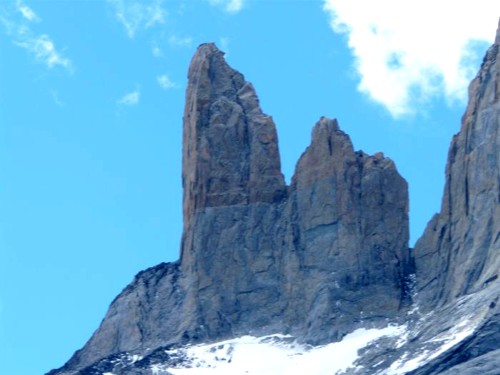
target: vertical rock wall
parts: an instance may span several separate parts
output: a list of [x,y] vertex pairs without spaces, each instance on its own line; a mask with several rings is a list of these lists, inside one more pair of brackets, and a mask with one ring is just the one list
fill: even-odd
[[408,201],[406,181],[398,174],[393,162],[380,153],[373,156],[354,151],[349,137],[339,129],[337,121],[322,118],[313,129],[311,144],[300,158],[291,184],[287,210],[287,250],[283,252],[289,260],[284,263],[290,289],[294,291],[289,297],[292,301],[290,313],[298,322],[305,321],[306,336],[314,341],[334,337],[339,338],[354,327],[355,323],[364,322],[383,316],[388,317],[394,316],[400,309],[404,296],[404,276],[409,272],[408,233]]
[[483,288],[498,277],[500,266],[500,64],[499,59],[500,27],[494,45],[488,50],[478,74],[469,86],[469,103],[463,118],[460,132],[453,137],[449,151],[446,173],[446,180],[441,211],[429,223],[423,235],[416,244],[414,251],[418,277],[418,287],[420,299],[424,306],[431,308],[437,305],[442,305],[460,296]]
[[340,130],[336,121],[322,118],[313,129],[311,144],[299,160],[291,186],[287,187],[281,172],[276,130],[272,119],[261,111],[254,89],[241,74],[229,67],[220,51],[211,43],[199,47],[190,65],[184,120],[183,154],[184,224],[180,261],[144,271],[116,298],[99,328],[82,350],[78,351],[59,373],[63,374],[87,366],[100,359],[123,351],[140,353],[164,345],[216,340],[243,334],[291,333],[306,341],[318,343],[339,339],[355,327],[367,322],[375,324],[398,314],[404,297],[404,280],[409,268],[407,184],[398,173],[392,161],[379,154],[372,156],[354,151],[349,137]]

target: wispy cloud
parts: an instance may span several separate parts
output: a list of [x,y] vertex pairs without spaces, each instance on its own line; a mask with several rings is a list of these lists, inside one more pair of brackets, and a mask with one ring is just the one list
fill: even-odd
[[[0,21],[4,26],[7,33],[11,37],[14,44],[25,49],[33,55],[38,62],[44,64],[49,68],[53,68],[59,66],[71,71],[73,70],[71,60],[63,55],[56,47],[54,41],[46,34],[38,34],[33,31],[31,27],[31,23],[36,22],[40,22],[41,18],[36,14],[34,10],[29,7],[19,0],[15,4],[15,13],[8,12],[0,17]],[[16,13],[20,15],[16,17]]]
[[157,79],[158,84],[164,89],[166,90],[177,87],[177,85],[165,74],[158,76]]
[[500,13],[500,2],[496,0],[483,0],[476,2],[460,2],[449,0],[407,0],[324,0],[324,9],[330,16],[331,26],[335,32],[346,34],[355,59],[355,67],[360,78],[358,89],[375,101],[385,106],[390,112],[395,117],[415,112],[414,107],[437,96],[443,95],[449,102],[466,100],[468,82],[473,77],[479,57],[476,53],[478,44],[492,42]]
[[217,6],[221,6],[226,12],[231,13],[236,13],[240,11],[243,8],[245,0],[208,0],[211,4]]
[[18,41],[13,42],[17,45],[24,48],[32,53],[35,57],[37,61],[44,63],[47,67],[52,68],[58,66],[63,67],[67,69],[71,69],[71,61],[67,58],[63,57],[57,50],[54,43],[48,35],[44,34],[36,37],[25,37]]
[[[193,39],[188,36],[179,36],[175,34],[171,34],[168,38],[160,37],[152,43],[152,47],[151,51],[154,57],[160,58],[164,56],[164,52],[160,45],[170,46],[176,48],[185,48],[192,47],[193,43]],[[158,40],[162,40],[162,43],[159,43]]]
[[18,0],[16,3],[17,9],[25,19],[32,22],[39,21],[40,21],[40,19],[36,13],[28,6],[23,3],[22,1]]
[[55,104],[59,107],[64,107],[65,105],[65,103],[61,100],[57,91],[56,90],[52,90],[51,89],[50,94]]
[[175,35],[170,35],[169,39],[168,37],[168,42],[170,46],[177,47],[188,47],[192,46],[194,40],[190,37],[182,37]]
[[162,7],[163,0],[142,1],[136,0],[108,0],[114,10],[117,19],[124,27],[129,37],[134,38],[137,32],[142,29],[145,30],[164,23],[167,15],[166,10]]
[[126,94],[124,96],[117,100],[118,105],[130,106],[134,106],[138,104],[140,99],[140,93],[139,89],[134,91]]

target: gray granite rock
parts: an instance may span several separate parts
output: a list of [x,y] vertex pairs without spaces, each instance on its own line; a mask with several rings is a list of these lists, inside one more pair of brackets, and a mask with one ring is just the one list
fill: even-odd
[[498,350],[491,351],[486,354],[479,356],[475,357],[472,359],[450,368],[443,372],[438,373],[444,375],[454,375],[458,374],[463,375],[498,375],[500,367],[500,349],[496,349]]
[[461,131],[454,136],[450,147],[446,171],[446,181],[441,211],[429,223],[423,235],[416,244],[414,251],[418,277],[418,291],[422,307],[432,308],[449,302],[455,298],[481,289],[499,276],[500,262],[500,78],[500,63],[499,59],[500,37],[499,33],[493,46],[488,50],[478,74],[469,87],[469,104],[463,117]]
[[[500,23],[494,44],[487,52],[479,72],[469,87],[469,103],[463,118],[460,132],[452,138],[446,170],[446,181],[441,211],[433,217],[414,249],[417,277],[417,302],[423,311],[431,311],[440,306],[454,306],[458,298],[472,295],[483,296],[485,303],[471,305],[469,314],[482,322],[476,330],[461,344],[413,372],[414,375],[435,374],[498,374],[500,366],[498,355],[500,344],[498,300],[500,296],[500,283],[498,279],[500,268],[500,60],[499,56],[500,42]],[[483,314],[485,307],[489,312]]]
[[76,370],[84,368],[106,357],[140,348],[147,353],[149,347],[155,347],[167,344],[173,341],[182,341],[182,327],[185,322],[182,312],[182,308],[186,293],[186,284],[181,278],[178,263],[163,263],[139,273],[129,285],[115,298],[100,326],[83,348],[75,353],[69,361],[59,370],[50,372],[49,374],[73,374]]
[[[348,136],[339,130],[336,121],[322,118],[314,128],[311,145],[299,161],[291,187],[286,188],[280,170],[276,131],[270,118],[262,114],[252,87],[224,62],[222,53],[212,45],[202,45],[191,63],[186,102],[184,152],[185,223],[181,262],[182,269],[193,281],[188,300],[197,322],[185,335],[195,340],[212,340],[247,333],[291,332],[315,342],[339,338],[361,320],[394,315],[401,307],[404,279],[408,258],[407,186],[391,161],[380,154],[373,157],[354,151]],[[204,105],[213,109],[206,113],[189,103],[201,103],[207,97],[212,98]],[[204,198],[203,186],[211,186]]]
[[[228,66],[221,52],[212,43],[198,47],[189,69],[184,126],[183,152],[184,224],[180,261],[155,267],[140,273],[112,304],[100,327],[85,346],[60,370],[52,374],[66,374],[110,366],[106,358],[123,353],[144,355],[161,346],[212,341],[247,334],[292,333],[301,340],[316,344],[337,340],[356,327],[381,325],[404,309],[406,299],[405,280],[410,271],[408,240],[408,199],[406,182],[398,173],[393,162],[379,153],[373,156],[354,151],[349,137],[339,129],[336,120],[320,119],[313,130],[311,144],[299,160],[291,185],[287,187],[281,172],[276,131],[272,118],[262,113],[252,85],[239,73]],[[125,367],[121,370],[113,368],[113,372],[126,373]]]
[[[469,90],[470,100],[459,132],[452,140],[446,172],[446,183],[441,212],[433,217],[414,250],[416,269],[415,288],[407,281],[414,265],[408,249],[408,203],[406,182],[400,177],[392,161],[381,154],[370,155],[354,151],[348,136],[340,130],[336,121],[322,118],[313,129],[311,144],[299,160],[290,186],[286,187],[281,174],[276,131],[270,117],[263,114],[251,84],[229,66],[213,44],[201,45],[190,66],[184,121],[183,168],[184,202],[184,230],[180,262],[160,265],[139,273],[114,301],[98,330],[64,367],[50,374],[150,374],[189,360],[182,356],[182,345],[204,341],[214,341],[243,334],[291,333],[300,340],[315,344],[334,341],[358,327],[375,327],[389,321],[406,324],[404,337],[385,337],[365,347],[355,365],[345,374],[490,375],[499,374],[500,322],[500,251],[500,133],[499,32]],[[404,310],[411,293],[414,303],[411,311]],[[181,351],[167,350],[179,346]]]
[[[289,197],[285,213],[286,228],[285,239],[286,248],[283,252],[287,257],[283,273],[286,283],[284,289],[289,291],[290,310],[285,310],[285,315],[291,319],[292,326],[306,328],[298,335],[305,335],[311,343],[319,343],[334,339],[339,339],[362,322],[366,323],[379,317],[389,318],[396,315],[404,302],[404,277],[409,272],[408,231],[408,201],[406,181],[398,174],[393,162],[379,153],[373,156],[354,151],[349,137],[339,129],[337,121],[322,118],[313,129],[311,144],[299,160],[289,191]],[[306,322],[305,327],[299,322]]]
[[184,116],[183,161],[184,214],[185,232],[189,229],[193,213],[207,207],[227,206],[260,202],[273,203],[283,198],[286,188],[281,169],[276,130],[272,118],[262,113],[252,84],[245,81],[243,75],[229,67],[224,58],[224,54],[213,44],[204,44],[199,47],[190,64]]

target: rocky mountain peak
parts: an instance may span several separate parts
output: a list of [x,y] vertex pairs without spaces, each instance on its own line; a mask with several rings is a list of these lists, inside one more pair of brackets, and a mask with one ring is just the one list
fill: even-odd
[[248,334],[292,333],[302,340],[312,343],[324,343],[341,338],[364,321],[375,325],[384,323],[404,308],[405,291],[404,284],[408,271],[408,199],[406,182],[398,173],[393,163],[381,154],[371,156],[355,151],[347,134],[341,131],[336,120],[321,118],[313,128],[311,143],[298,162],[291,186],[287,187],[281,172],[276,129],[272,119],[261,111],[254,88],[242,75],[227,64],[221,51],[213,44],[203,44],[196,51],[189,68],[184,116],[183,167],[182,171],[184,224],[180,262],[160,265],[142,272],[113,302],[102,324],[82,350],[78,351],[59,373],[65,374],[88,366],[102,358],[122,352],[139,353],[162,346],[212,341]]
[[[247,335],[262,336],[257,342],[275,344],[277,339],[295,351],[296,345],[328,343],[377,327],[399,324],[392,335],[385,335],[358,352],[359,358],[343,373],[432,375],[471,374],[498,375],[500,359],[500,278],[500,24],[495,43],[488,51],[478,74],[469,87],[469,101],[459,133],[453,137],[449,151],[441,212],[433,217],[414,249],[414,263],[408,245],[408,188],[392,160],[377,152],[374,156],[354,149],[349,136],[340,129],[337,120],[321,117],[312,130],[311,142],[298,161],[290,187],[285,185],[280,169],[277,134],[272,118],[263,114],[253,86],[225,62],[223,53],[213,44],[200,45],[189,68],[184,117],[183,161],[184,225],[180,261],[158,265],[139,273],[112,303],[102,323],[88,342],[60,369],[49,372],[53,375],[88,374],[146,375],[208,365],[187,354],[194,345]],[[235,346],[228,342],[211,345],[210,354],[218,362],[231,361]],[[415,303],[409,310],[410,294]],[[327,362],[321,370],[331,369]]]
[[261,202],[274,202],[283,198],[286,190],[283,176],[281,172],[276,130],[272,118],[262,113],[253,86],[244,80],[243,75],[233,69],[226,63],[223,53],[213,44],[203,44],[197,50],[191,62],[189,69],[184,116],[183,164],[184,210],[184,218],[185,230],[189,227],[193,213],[204,208]]
[[312,130],[311,143],[299,160],[295,173],[292,180],[292,186],[296,185],[298,179],[303,184],[309,185],[318,180],[333,174],[336,170],[344,168],[344,163],[352,163],[355,157],[352,144],[347,134],[340,130],[337,120],[321,117]]

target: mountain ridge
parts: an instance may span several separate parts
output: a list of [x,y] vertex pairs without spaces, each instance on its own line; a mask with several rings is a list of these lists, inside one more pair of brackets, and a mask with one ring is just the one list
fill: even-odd
[[[372,156],[354,150],[348,136],[341,131],[336,120],[321,118],[313,128],[311,143],[299,159],[290,186],[285,185],[281,172],[276,131],[271,118],[262,113],[253,86],[226,63],[222,53],[212,44],[200,45],[189,67],[185,112],[183,150],[184,228],[180,261],[158,265],[140,273],[113,302],[101,325],[86,345],[72,357],[64,367],[49,374],[76,374],[99,373],[100,364],[121,375],[138,369],[118,369],[110,360],[123,352],[144,357],[163,352],[168,348],[246,335],[291,334],[300,341],[316,345],[336,341],[360,327],[384,327],[389,321],[412,326],[414,337],[398,344],[388,340],[383,349],[369,348],[359,360],[362,369],[350,373],[374,373],[443,374],[457,366],[464,366],[463,371],[473,371],[481,357],[497,350],[500,339],[492,327],[498,322],[498,240],[500,198],[499,177],[500,115],[498,69],[499,28],[495,43],[487,53],[480,71],[470,87],[470,102],[462,121],[462,130],[452,139],[446,173],[447,178],[441,213],[433,218],[412,253],[408,246],[408,197],[406,181],[400,176],[393,162],[379,153]],[[442,342],[454,342],[455,326],[464,327],[464,339],[441,352],[434,339],[448,332]],[[416,369],[402,364],[410,352],[422,361]],[[410,282],[414,270],[417,274],[414,286]]]

